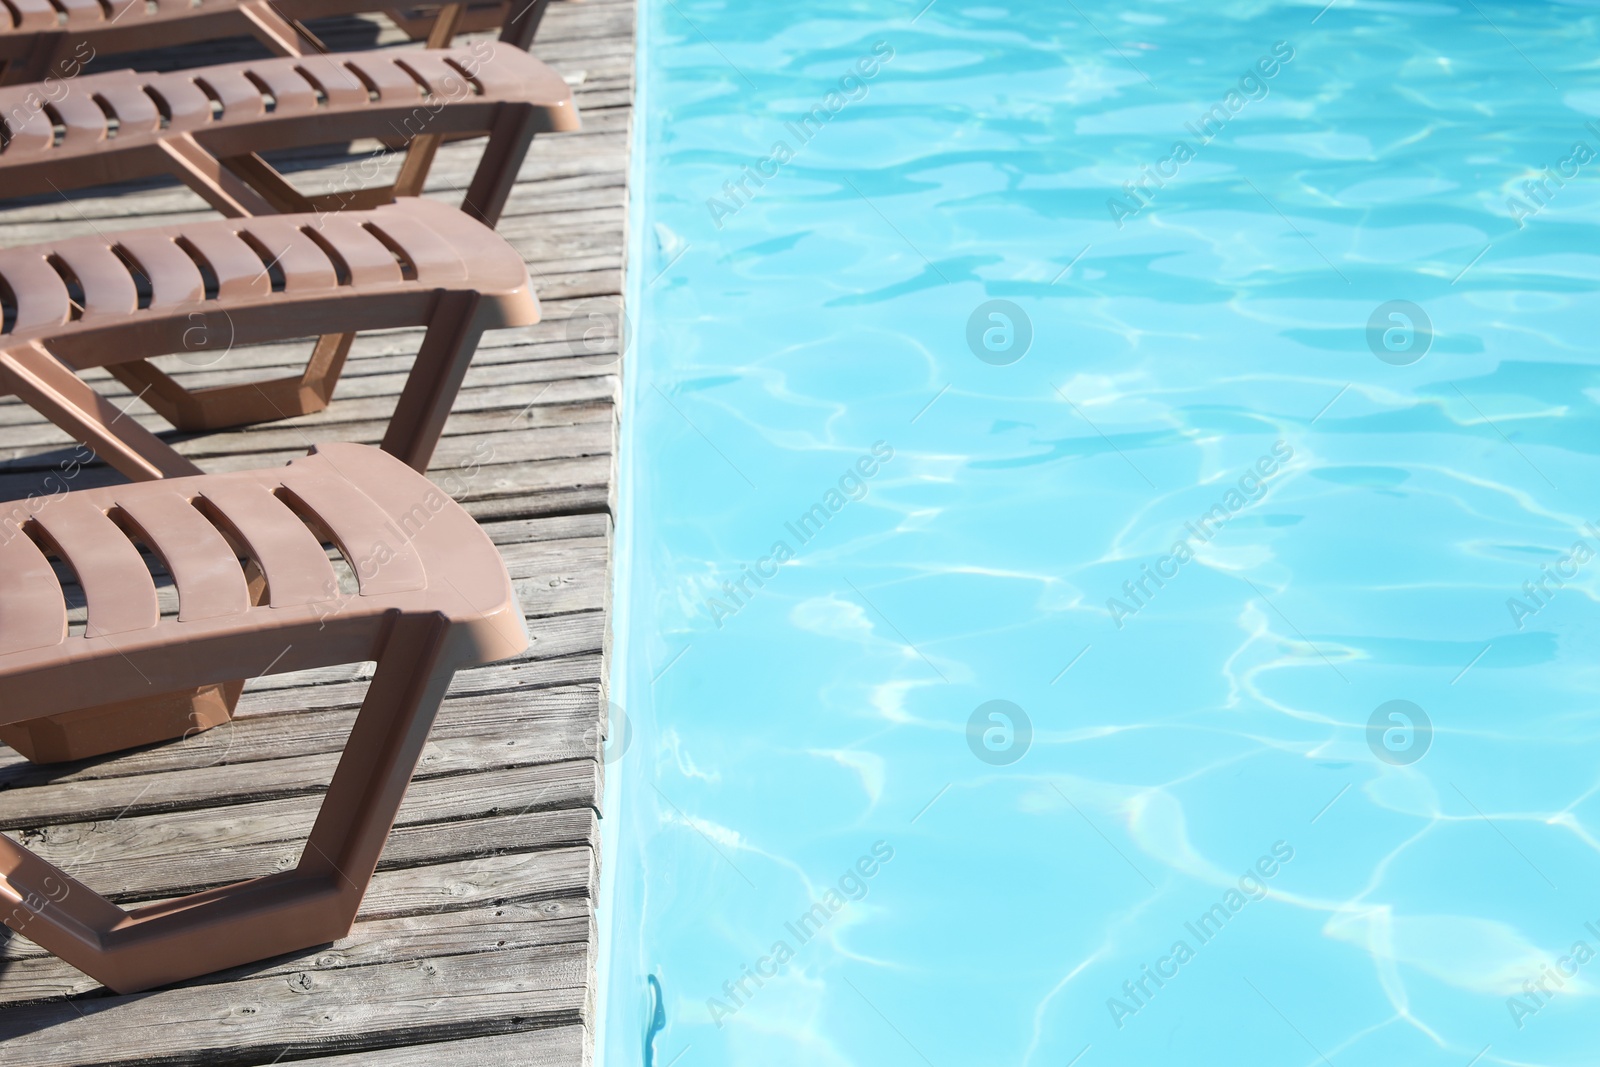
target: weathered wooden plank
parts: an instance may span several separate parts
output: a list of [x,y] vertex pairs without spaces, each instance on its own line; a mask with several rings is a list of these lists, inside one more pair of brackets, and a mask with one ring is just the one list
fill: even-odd
[[577,847],[553,847],[537,851],[508,849],[504,852],[391,871],[378,871],[364,901],[360,915],[371,919],[456,911],[485,902],[542,900],[580,896],[593,901],[597,873],[594,846],[588,844]]
[[[378,871],[361,908],[358,923],[410,917],[444,916],[475,908],[537,902],[546,907],[556,905],[555,914],[566,914],[562,901],[580,900],[587,906],[592,899],[596,867],[592,846],[529,852],[511,852],[417,867]],[[0,971],[10,966],[10,961],[44,957],[49,955],[31,941],[6,929],[0,931]]]
[[[472,438],[485,433],[521,431],[530,439],[518,445],[531,458],[562,458],[577,455],[610,453],[610,441],[594,442],[595,426],[610,426],[615,378],[599,378],[520,383],[501,390],[474,391],[464,397],[464,407],[452,415],[434,465],[440,469],[454,468],[469,455],[481,464],[484,450],[475,448]],[[372,397],[336,404],[318,417],[267,423],[244,433],[184,437],[166,434],[178,450],[210,468],[205,458],[278,452],[291,456],[304,454],[315,440],[349,440],[377,443],[386,428],[395,400],[387,397]],[[29,489],[61,491],[54,480],[46,487],[44,475],[100,464],[96,457],[44,422],[28,422],[0,428],[0,433],[13,443],[7,460],[0,461],[0,472],[22,476]],[[160,432],[159,419],[130,416]]]
[[[613,446],[612,425],[608,409],[595,404],[581,410],[584,418],[558,417],[564,412],[542,409],[532,418],[521,409],[460,413],[451,417],[462,424],[452,427],[436,450],[432,466],[437,470],[464,472],[486,464],[527,462],[609,454]],[[181,442],[178,450],[212,472],[272,465],[271,456],[284,463],[309,451],[317,442],[342,441],[378,445],[389,426],[386,420],[329,421],[309,426],[276,426],[257,430],[249,435],[214,435]],[[22,477],[33,474],[36,484],[43,485],[38,473],[59,470],[60,459],[74,453],[75,445],[64,441],[59,458],[48,453],[0,464],[0,470]]]
[[260,1053],[325,1052],[499,1033],[587,1021],[589,971],[587,946],[559,944],[396,962],[329,972],[299,971],[289,977],[269,977],[132,996],[113,996],[19,1006],[0,1016],[7,1067],[108,1067],[119,1064],[218,1065],[258,1063]]
[[[582,343],[581,331],[589,320],[569,319],[554,328],[560,335],[543,339],[540,344],[490,348],[467,370],[460,397],[468,406],[459,410],[483,410],[485,397],[492,402],[500,389],[533,383],[554,385],[615,376],[618,366],[612,351],[592,351]],[[353,410],[349,401],[384,397],[389,403],[368,412],[389,414],[408,377],[415,352],[402,353],[360,358],[341,379],[334,403],[323,412],[239,428],[243,435],[290,425],[317,425]],[[181,371],[178,361],[163,361],[185,385],[192,388],[252,381],[295,367],[287,350],[282,363],[270,362],[277,352],[254,359],[225,357],[213,369]],[[614,271],[577,272],[566,280],[584,293],[576,298],[585,315],[597,308],[610,313],[616,299],[607,282],[618,280]],[[104,372],[88,371],[83,378],[142,423],[171,435],[170,427],[156,417]],[[42,417],[13,398],[0,403],[0,425],[43,425]],[[558,392],[547,402],[556,403],[563,398]],[[514,399],[501,402],[510,407]]]
[[588,1032],[582,1025],[456,1041],[413,1045],[409,1047],[298,1061],[320,1067],[572,1067],[588,1063],[592,1054]]
[[[493,360],[468,368],[461,394],[470,398],[478,390],[491,390],[536,382],[540,384],[586,378],[603,378],[616,374],[616,367],[602,358],[574,356],[568,341],[565,353],[557,357],[523,361]],[[411,370],[407,362],[404,370],[396,370],[391,373],[356,373],[342,378],[334,405],[344,400],[373,397],[398,397]],[[615,296],[605,291],[605,278],[589,275],[607,275],[615,280],[613,272],[587,272],[573,276],[573,285],[594,290],[595,296]],[[188,384],[226,384],[258,378],[259,374],[253,373],[231,378],[220,372],[215,378],[202,379],[191,375]],[[84,376],[115,402],[124,396],[108,382],[92,373]],[[14,418],[38,419],[14,402],[6,406]],[[261,425],[268,427],[286,426],[299,419],[285,419]],[[142,416],[142,411],[130,410],[136,416]],[[301,416],[312,420],[318,416]]]
[[518,545],[550,540],[566,540],[608,537],[612,530],[610,516],[602,514],[589,515],[573,515],[538,519],[491,522],[482,524],[484,530],[497,545]]
[[[239,718],[247,718],[263,714],[286,714],[307,708],[358,705],[365,690],[365,679],[371,671],[348,667],[341,672],[334,669],[254,680],[240,704]],[[457,675],[451,691],[459,697],[469,694],[491,694],[526,691],[577,684],[599,683],[599,647],[547,659],[514,661],[473,669]],[[283,680],[290,676],[296,680],[292,683]],[[595,632],[586,626],[583,633]]]
[[[60,782],[6,791],[0,810],[0,830],[236,805],[247,802],[325,792],[339,757],[342,738],[331,723],[310,723],[314,718],[335,719],[348,730],[354,714],[334,712],[296,717],[297,730],[288,730],[269,719],[227,725],[209,748],[225,746],[226,763],[118,778]],[[474,705],[470,722],[442,722],[430,737],[413,780],[595,757],[597,740],[594,729],[596,693],[560,717],[489,715],[481,702]],[[275,743],[264,748],[262,735],[270,733]]]
[[[446,485],[455,497],[478,519],[525,517],[582,510],[593,511],[605,507],[613,463],[609,455],[537,461],[527,460],[483,464],[475,475],[460,486]],[[206,465],[212,473],[280,466],[304,454],[312,442],[305,447],[245,456],[222,456]],[[0,475],[0,498],[13,489],[19,497],[41,488],[35,475]],[[121,478],[103,467],[85,468],[72,485],[76,489],[116,483]],[[432,474],[442,483],[452,483],[445,475],[454,468],[435,467]],[[329,434],[326,440],[339,441],[338,434]]]
[[[592,491],[608,489],[613,464],[608,455],[484,464],[460,492],[447,486],[477,519],[504,518],[600,509],[607,505],[606,493]],[[221,456],[205,465],[213,473],[281,466],[306,453],[316,440],[310,438],[299,447],[242,456]],[[53,495],[53,485],[36,472],[0,473],[0,499],[20,500],[31,495]],[[105,466],[85,467],[71,483],[73,490],[121,483],[121,477]],[[451,480],[440,476],[453,468],[435,466],[434,477],[445,483]],[[340,441],[339,434],[329,433],[325,440]]]
[[[214,985],[241,979],[293,974],[302,971],[323,971],[467,953],[560,944],[586,944],[593,935],[592,914],[587,900],[579,898],[564,901],[516,902],[458,912],[358,922],[349,936],[331,944],[204,976],[181,986]],[[0,1006],[85,994],[103,989],[98,982],[20,937],[13,939],[18,951],[0,964]]]
[[[239,845],[223,826],[218,828],[209,852],[198,854],[200,834],[168,844],[172,852],[164,858],[143,855],[129,861],[112,857],[109,849],[85,862],[70,862],[81,857],[84,843],[65,843],[49,849],[38,849],[36,840],[28,840],[29,847],[52,854],[73,874],[108,898],[127,906],[181,895],[295,867],[311,820],[306,816],[295,841],[270,841]],[[541,809],[501,816],[485,816],[459,804],[460,820],[399,828],[392,833],[380,864],[380,871],[402,866],[426,868],[449,862],[490,857],[498,853],[537,853],[546,850],[587,846],[593,842],[596,822],[592,808]],[[534,793],[517,798],[533,804],[553,801],[554,795]],[[463,833],[462,821],[474,818],[470,833]],[[224,819],[236,809],[218,809]],[[289,830],[286,826],[268,836]]]
[[[232,722],[186,739],[104,759],[46,766],[32,764],[6,748],[0,757],[0,823],[15,827],[62,820],[73,811],[82,819],[114,817],[120,812],[139,814],[186,806],[203,806],[205,791],[216,787],[217,769],[226,767],[225,796],[251,797],[248,775],[258,773],[242,765],[259,764],[264,774],[281,760],[342,751],[365,686],[350,682],[342,699],[317,708],[298,704],[277,714],[242,714]],[[549,760],[595,757],[591,728],[600,711],[597,685],[568,686],[451,695],[442,708],[432,736],[433,742],[498,733],[519,727]],[[319,695],[342,687],[319,686]],[[271,795],[270,789],[252,795],[258,799]],[[424,767],[432,766],[425,751]],[[300,687],[285,693],[305,693]]]
[[[322,799],[318,794],[236,804],[225,807],[28,828],[14,835],[27,847],[115,900],[143,900],[173,895],[294,868]],[[512,812],[519,826],[505,830],[517,840],[553,845],[582,844],[599,792],[597,764],[592,760],[573,760],[415,781],[402,804],[383,862],[384,866],[411,865],[495,852],[480,829],[468,836],[436,825],[468,819],[490,820]]]
[[[515,395],[534,398],[525,405],[500,407],[490,411],[462,411],[453,416],[449,436],[466,438],[483,429],[505,429],[509,422],[518,429],[533,431],[601,425],[609,431],[614,413],[609,403],[596,400],[561,404],[544,404],[540,389],[531,385]],[[44,423],[0,427],[0,457],[0,470],[18,472],[55,470],[61,457],[37,449],[55,446],[56,453],[71,454],[76,446],[67,435]],[[251,434],[213,434],[178,441],[180,451],[205,466],[206,456],[253,453],[258,440],[265,449],[277,450],[301,444],[302,425],[267,424]],[[338,405],[314,426],[339,426],[342,439],[377,443],[389,425],[385,416],[363,418],[352,406]],[[60,435],[54,441],[46,439],[46,432]]]
[[[490,333],[471,364],[478,378],[465,389],[482,388],[486,377],[491,378],[495,369],[523,363],[576,358],[614,371],[614,350],[590,348],[582,332],[593,326],[592,314],[596,309],[612,310],[617,299],[615,293],[561,301],[545,300],[546,321],[534,326]],[[283,375],[303,370],[313,342],[308,338],[208,353],[205,364],[190,363],[181,355],[157,357],[156,364],[190,389]],[[420,329],[358,335],[341,384],[377,374],[408,374],[424,336]],[[122,402],[134,395],[106,372],[91,368],[80,375],[109,398]],[[0,407],[0,425],[42,421],[41,416],[12,399]],[[572,371],[579,379],[596,373],[568,363],[557,368]],[[128,408],[130,416],[138,418],[146,413],[142,404]],[[337,392],[335,401],[352,399],[348,387]],[[230,432],[210,435],[222,437],[252,429],[243,425]]]

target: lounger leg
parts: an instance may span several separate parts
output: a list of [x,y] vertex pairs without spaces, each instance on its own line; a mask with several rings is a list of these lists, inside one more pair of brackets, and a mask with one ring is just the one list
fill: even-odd
[[268,199],[246,184],[245,180],[222,165],[221,160],[200,147],[200,143],[187,133],[175,138],[162,138],[162,149],[173,165],[173,176],[197,192],[204,200],[223,214],[235,219],[252,214],[277,214]]
[[[443,138],[435,134],[422,134],[412,139],[406,151],[406,156],[393,187],[394,196],[412,196],[421,195],[426,178]],[[432,29],[428,35],[426,47],[430,49],[441,49],[449,47],[463,22],[467,6],[464,2],[442,6],[435,18]]]
[[440,300],[381,447],[424,474],[484,330],[483,301],[477,293],[447,293]]
[[324,214],[346,210],[365,210],[394,202],[396,193],[393,186],[372,187],[311,196],[302,193],[279,171],[256,152],[218,159],[218,163],[231,177],[240,180],[276,213],[311,213]]
[[168,157],[172,167],[172,174],[203,198],[216,210],[228,217],[239,217],[277,214],[272,204],[197,142],[190,134],[183,134],[177,137],[165,138],[160,142],[160,148]]
[[109,365],[108,371],[130,388],[141,394],[149,405],[180,430],[204,432],[298,416],[323,410],[330,402],[355,334],[326,335],[320,338],[302,375],[234,385],[188,390],[146,360]]
[[308,213],[316,210],[311,200],[302,194],[276,169],[256,152],[244,155],[229,157],[219,160],[225,168],[242,179],[277,211],[284,213]]
[[501,41],[526,51],[530,48],[550,0],[511,0],[507,14],[507,21],[502,31]]
[[430,49],[443,49],[451,45],[463,21],[467,6],[464,2],[444,5],[435,17],[434,24],[428,36],[426,46]]
[[[457,34],[497,28],[503,23],[507,3],[501,2],[496,4],[464,3],[441,5],[438,13],[431,15],[426,14],[408,15],[404,9],[395,8],[387,9],[384,13],[413,40],[426,40],[429,48],[449,47]],[[450,13],[450,8],[461,8],[461,15],[455,17],[455,24],[447,31],[441,31],[441,24]],[[517,0],[519,10],[526,0]]]
[[117,992],[130,993],[336,940],[351,928],[454,670],[449,653],[450,625],[443,617],[397,618],[379,657],[379,665],[297,869],[125,912],[10,839],[0,836],[0,907],[6,924]]
[[411,617],[398,619],[388,640],[297,869],[301,875],[334,878],[346,903],[346,931],[353,920],[389,834],[436,715],[455,673],[445,659],[450,628],[446,619]]
[[0,387],[14,393],[130,479],[141,480],[197,475],[203,472],[79,379],[70,369],[36,344],[0,352]]
[[239,12],[250,24],[252,34],[268,48],[280,55],[293,56],[327,52],[326,46],[298,22],[284,18],[276,11],[271,3],[251,0],[240,5]]
[[532,107],[504,105],[492,130],[478,169],[464,199],[461,209],[464,213],[492,228],[497,224],[517,178],[517,170],[537,132],[538,116]]
[[139,360],[110,365],[107,369],[117,380],[136,394],[149,406],[174,426],[186,430],[198,430],[206,427],[196,425],[192,394],[175,380],[150,362]]
[[438,134],[423,134],[414,138],[406,149],[406,155],[391,190],[393,197],[422,195],[427,176],[443,139]]

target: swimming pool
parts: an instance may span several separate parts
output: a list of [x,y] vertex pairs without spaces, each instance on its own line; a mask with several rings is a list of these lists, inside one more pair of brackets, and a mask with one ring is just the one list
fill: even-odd
[[633,303],[613,696],[630,723],[608,775],[606,1065],[843,1064],[1589,1064],[1600,970],[1594,680],[1600,500],[1590,487],[1600,383],[1592,351],[1600,110],[1595,3],[1312,2],[820,3],[799,7],[651,0],[642,16]]

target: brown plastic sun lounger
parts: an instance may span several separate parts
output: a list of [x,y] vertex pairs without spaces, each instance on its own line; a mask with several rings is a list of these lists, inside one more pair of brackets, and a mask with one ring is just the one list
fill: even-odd
[[[128,477],[136,480],[197,474],[199,469],[88,386],[73,372],[102,365],[180,430],[206,430],[320,411],[331,398],[355,331],[424,325],[428,330],[383,442],[383,449],[424,471],[483,331],[538,322],[540,312],[521,255],[493,231],[440,202],[409,198],[371,211],[214,220],[0,250],[0,393],[16,394]],[[321,336],[303,375],[191,391],[147,360],[171,353],[225,353],[231,346]]]
[[[6,836],[0,836],[0,903],[8,926],[122,994],[336,940],[349,932],[440,704],[456,670],[519,655],[530,644],[522,613],[498,551],[470,516],[426,479],[375,448],[330,444],[278,470],[223,474],[82,491],[60,496],[25,525],[0,536],[0,738],[29,754],[76,741],[128,743],[180,735],[195,725],[185,712],[192,692],[237,685],[228,679],[376,660],[374,676],[297,868],[127,912]],[[181,613],[161,619],[156,588],[135,542],[157,553],[176,581]],[[68,612],[51,557],[71,568],[87,596],[87,629],[69,635]],[[358,577],[359,592],[342,593],[322,543],[332,540]],[[167,721],[151,713],[151,693],[176,692]]]
[[[578,129],[571,90],[556,72],[521,50],[482,42],[469,48],[286,57],[159,74],[120,71],[79,77],[53,98],[37,84],[0,88],[0,190],[7,196],[35,195],[162,175],[178,178],[223,214],[232,216],[369,207],[421,191],[441,138],[488,135],[488,144],[461,206],[466,214],[492,225],[498,220],[529,145],[537,133]],[[308,198],[262,158],[261,152],[345,143],[365,137],[410,144],[393,186],[354,188],[380,170],[366,161],[344,168],[350,188]]]
[[[278,55],[306,55],[327,50],[305,27],[302,20],[380,11],[392,6],[365,0],[3,0],[0,4],[0,85],[73,77],[94,57],[237,36],[253,36]],[[517,0],[513,3],[432,4],[393,10],[392,16],[407,33],[436,47],[447,45],[456,33],[502,28],[502,41],[526,51],[534,36],[549,0]]]

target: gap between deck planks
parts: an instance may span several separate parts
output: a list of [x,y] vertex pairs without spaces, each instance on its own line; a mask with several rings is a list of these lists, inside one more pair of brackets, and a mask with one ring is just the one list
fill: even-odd
[[[604,348],[575,355],[574,343],[597,300],[621,303],[635,12],[633,0],[555,0],[533,50],[572,83],[585,129],[536,139],[498,229],[528,261],[545,313],[540,325],[489,335],[472,367],[430,473],[478,518],[505,555],[535,642],[517,661],[462,672],[444,705],[354,931],[343,941],[134,997],[115,996],[20,936],[0,939],[0,1063],[28,1067],[309,1062],[322,1067],[576,1067],[591,1061],[595,969],[598,812],[602,783],[612,495],[620,355]],[[146,902],[293,865],[371,672],[359,665],[254,680],[233,724],[185,741],[82,764],[37,768],[0,745],[0,826],[121,903]],[[379,441],[420,339],[418,330],[366,334],[358,342],[334,403],[323,413],[216,434],[176,435],[104,371],[88,372],[98,388],[209,471],[285,464],[316,441]],[[173,184],[137,183],[104,195],[29,201],[0,213],[0,246],[209,216],[205,204]],[[72,441],[13,399],[0,400],[0,503],[27,497],[75,450]],[[285,374],[305,352],[300,344],[243,348],[210,368],[174,363],[167,369],[200,386]],[[316,27],[332,48],[412,46],[385,20],[335,19]],[[445,145],[425,193],[449,201],[473,171],[481,141]],[[143,69],[250,58],[250,41],[129,57]],[[309,190],[334,181],[347,158],[287,152],[280,164]],[[115,483],[118,475],[95,463],[73,480],[73,488]]]

